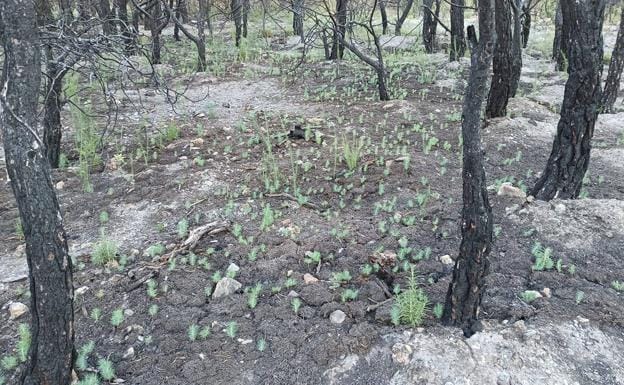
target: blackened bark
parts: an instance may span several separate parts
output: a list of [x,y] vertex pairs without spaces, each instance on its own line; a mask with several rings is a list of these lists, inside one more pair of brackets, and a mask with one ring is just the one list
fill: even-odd
[[398,18],[395,25],[395,34],[397,35],[401,35],[401,29],[410,12],[413,5],[413,0],[407,0],[406,4]]
[[148,23],[148,27],[150,30],[152,38],[152,64],[161,64],[161,45],[160,36],[163,30],[168,24],[171,13],[163,14],[161,0],[151,0],[149,6],[151,7],[149,11],[150,17],[145,19]]
[[[193,35],[185,26],[182,20],[175,16],[172,18],[175,24],[183,34],[195,44],[198,52],[198,57],[197,72],[201,72],[205,71],[206,65],[205,33],[204,28],[204,19],[206,12],[206,0],[198,0],[199,12],[198,10],[199,15],[197,19],[197,36]],[[170,8],[166,8],[166,12],[171,15],[174,11]]]
[[459,255],[455,263],[452,280],[447,293],[443,317],[445,323],[461,327],[467,337],[474,334],[479,316],[481,300],[485,289],[485,278],[489,271],[489,262],[488,257],[491,248],[493,224],[492,212],[488,197],[484,167],[484,158],[480,134],[480,113],[485,96],[492,55],[494,35],[493,10],[493,0],[478,0],[478,11],[480,39],[477,43],[474,27],[468,27],[468,40],[471,46],[471,67],[469,80],[464,99],[462,119],[463,157],[463,184],[462,237]]
[[529,40],[531,25],[531,15],[530,13],[531,1],[528,1],[523,4],[522,11],[523,11],[522,16],[522,34],[523,38],[522,43],[522,47],[526,49]]
[[546,168],[530,193],[538,199],[547,200],[555,198],[566,199],[573,199],[579,196],[582,186],[582,182],[588,167],[590,158],[591,142],[598,113],[601,94],[601,82],[603,49],[602,28],[605,5],[605,0],[578,0],[574,1],[561,1],[562,9],[563,23],[569,30],[568,61],[568,74],[557,132]]
[[97,9],[100,20],[101,20],[103,33],[106,35],[110,35],[114,34],[114,27],[111,6],[109,0],[99,0],[99,5]]
[[511,51],[512,61],[512,71],[510,85],[510,97],[515,97],[517,91],[522,69],[522,38],[523,40],[521,19],[522,7],[521,9],[522,0],[510,0],[513,17],[513,25],[514,25],[511,45],[512,45]]
[[454,0],[451,5],[450,17],[451,31],[450,61],[455,61],[464,56],[466,47],[464,31],[464,12],[465,0]]
[[131,26],[129,23],[127,6],[128,8],[128,0],[115,0],[118,12],[118,19],[119,28],[123,37],[125,53],[129,56],[133,55],[135,52],[135,34],[132,30]]
[[292,0],[293,14],[293,23],[292,21],[293,34],[301,37],[302,41],[304,38],[304,31],[303,27],[304,17],[304,0]]
[[243,5],[242,12],[242,34],[243,38],[247,38],[248,32],[248,18],[250,10],[250,0],[242,0]]
[[235,43],[236,47],[239,47],[242,34],[242,0],[231,0],[230,5],[232,18],[234,22],[235,26]]
[[[180,4],[180,0],[177,0],[177,4],[174,4],[174,0],[169,0],[169,8],[171,9],[175,8],[175,14],[174,12],[175,19],[180,20],[181,18],[180,10],[179,8]],[[174,23],[174,32],[173,36],[175,41],[181,41],[179,33],[180,32],[179,25],[178,23]]]
[[387,34],[388,24],[388,19],[386,7],[386,1],[388,0],[380,0],[378,3],[381,17],[382,27],[382,34]]
[[605,113],[609,113],[613,112],[613,108],[619,91],[622,72],[624,68],[624,7],[623,7],[620,18],[620,23],[615,46],[612,53],[607,77],[601,101],[601,112]]
[[68,254],[65,234],[58,202],[50,176],[50,167],[43,151],[43,144],[36,134],[37,120],[37,105],[40,82],[40,53],[35,11],[32,0],[5,0],[0,3],[0,34],[4,49],[3,94],[1,118],[7,169],[18,207],[25,237],[31,296],[31,343],[28,354],[28,359],[21,378],[21,385],[69,384],[71,380],[74,334],[72,270],[71,259]]
[[494,50],[493,67],[493,75],[486,108],[486,117],[489,118],[501,117],[506,115],[508,101],[511,95],[512,61],[512,55],[511,12],[508,0],[494,0],[495,4],[495,17],[496,39]]
[[[439,16],[440,2],[439,0],[423,0],[423,5],[424,10],[423,23],[423,42],[425,49],[426,53],[433,53],[437,48],[436,38],[437,22]],[[434,1],[435,1],[435,11],[433,8]]]
[[188,12],[187,1],[185,0],[178,0],[177,7],[178,10],[180,15],[181,21],[184,23],[189,23],[189,17]]
[[347,0],[337,0],[336,5],[336,11],[332,45],[330,56],[330,60],[341,60],[344,55],[344,46],[342,41],[346,36],[347,10]]
[[568,40],[567,29],[563,22],[561,3],[562,0],[558,1],[558,5],[555,18],[555,36],[553,42],[553,47],[552,58],[557,63],[555,67],[557,71],[566,71],[568,53],[567,52],[567,46]]
[[46,65],[46,74],[47,78],[45,90],[44,109],[44,119],[43,123],[44,131],[44,144],[46,156],[52,168],[58,168],[61,150],[62,128],[61,120],[62,94],[63,79],[67,71],[62,71],[52,57],[48,57]]

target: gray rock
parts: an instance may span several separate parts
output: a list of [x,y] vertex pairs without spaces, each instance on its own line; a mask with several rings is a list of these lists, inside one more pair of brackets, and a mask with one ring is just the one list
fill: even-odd
[[227,277],[223,277],[216,285],[214,291],[211,298],[215,299],[228,296],[234,293],[242,287],[242,284],[234,279]]
[[20,302],[14,302],[10,303],[8,308],[9,314],[9,319],[13,320],[18,318],[25,314],[29,311],[28,307],[24,304]]
[[331,313],[330,318],[330,322],[334,324],[341,324],[345,321],[346,317],[346,315],[343,311],[339,310],[335,310],[335,311]]

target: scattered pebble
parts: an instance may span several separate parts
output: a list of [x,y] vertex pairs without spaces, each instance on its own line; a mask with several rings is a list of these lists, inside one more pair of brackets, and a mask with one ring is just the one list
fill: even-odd
[[122,357],[125,360],[134,358],[135,354],[135,351],[133,347],[129,347],[127,351],[126,351]]
[[398,342],[392,346],[392,358],[394,362],[405,365],[409,363],[413,349],[410,345]]
[[450,265],[454,263],[454,261],[451,256],[447,254],[448,255],[444,255],[439,258],[440,262],[445,265]]
[[345,321],[346,317],[346,315],[343,311],[339,310],[336,310],[331,313],[330,318],[330,322],[334,324],[341,324]]
[[501,196],[505,196],[518,198],[525,199],[527,198],[526,193],[519,188],[514,186],[511,183],[507,182],[506,183],[502,183],[498,190],[497,195]]
[[218,281],[213,292],[212,297],[214,299],[228,296],[234,293],[242,287],[242,284],[234,279],[227,277],[225,277]]
[[9,319],[12,320],[16,319],[20,317],[29,311],[28,307],[24,304],[20,302],[11,302],[8,308],[9,312]]
[[305,275],[304,273],[303,279],[305,284],[312,284],[318,282],[319,280],[311,274],[307,273]]

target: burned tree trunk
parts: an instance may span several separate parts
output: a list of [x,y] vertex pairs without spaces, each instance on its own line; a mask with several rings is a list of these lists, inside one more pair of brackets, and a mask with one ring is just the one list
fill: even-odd
[[123,39],[126,53],[129,57],[135,53],[135,38],[136,34],[133,32],[131,27],[129,23],[127,6],[128,8],[128,0],[116,0],[117,7],[118,11],[118,21]]
[[510,97],[515,97],[518,88],[522,67],[522,40],[523,36],[522,33],[521,12],[522,0],[510,0],[511,7],[513,12],[513,25],[514,25],[511,45],[512,71],[510,89]]
[[40,61],[38,33],[33,2],[24,0],[5,0],[0,3],[0,33],[4,50],[4,70],[2,76],[3,89],[1,118],[7,169],[18,207],[26,244],[26,252],[29,269],[31,300],[31,342],[28,353],[28,360],[22,373],[21,384],[28,385],[51,384],[70,384],[72,379],[74,328],[72,269],[71,259],[68,254],[66,239],[59,206],[50,176],[50,167],[43,151],[43,143],[37,135],[37,106],[40,81]]
[[566,71],[568,57],[567,47],[568,37],[566,27],[564,24],[563,20],[561,4],[561,0],[558,3],[558,7],[556,12],[555,21],[555,36],[553,42],[553,48],[552,57],[556,64],[556,71]]
[[234,22],[235,26],[235,46],[239,48],[242,35],[242,0],[231,0],[230,5],[232,18]]
[[506,115],[508,101],[511,94],[512,68],[512,50],[511,17],[510,6],[508,0],[495,0],[495,13],[496,41],[494,49],[493,68],[493,76],[487,102],[486,113],[487,118],[501,117]]
[[59,163],[61,150],[62,128],[61,119],[63,79],[67,72],[58,68],[58,64],[53,60],[49,52],[46,67],[46,75],[47,79],[45,88],[44,115],[43,128],[44,126],[44,146],[47,158],[52,168],[59,168]]
[[491,61],[494,37],[493,4],[492,0],[478,0],[478,12],[480,39],[478,43],[473,25],[468,28],[468,40],[471,46],[471,67],[469,80],[464,99],[462,118],[463,158],[463,184],[462,237],[459,255],[455,263],[452,280],[447,293],[443,316],[444,323],[461,327],[467,337],[471,335],[478,329],[476,324],[479,316],[481,300],[485,287],[485,278],[489,271],[489,262],[488,257],[491,247],[493,226],[492,211],[488,199],[483,150],[481,140],[480,113],[485,96]]
[[386,0],[380,0],[378,4],[379,4],[379,8],[381,17],[382,27],[382,34],[387,34],[388,24],[388,19],[386,7]]
[[530,193],[538,199],[547,200],[555,198],[572,199],[579,197],[583,180],[589,164],[592,137],[600,103],[603,48],[602,29],[605,5],[605,0],[561,1],[564,29],[569,30],[568,61],[568,74],[557,132],[546,168]]
[[464,12],[465,0],[455,0],[451,5],[450,21],[451,27],[450,61],[456,61],[463,57],[465,53],[466,45],[464,33]]
[[528,41],[530,35],[531,23],[531,0],[527,0],[522,6],[522,16],[521,20],[522,26],[522,47],[525,48],[527,47]]
[[401,29],[410,12],[413,5],[413,0],[407,0],[407,2],[401,13],[398,18],[395,25],[395,34],[397,35],[401,35]]
[[114,34],[114,27],[111,6],[109,0],[99,0],[98,15],[101,20],[103,33],[106,35],[110,35]]
[[302,41],[304,40],[304,31],[303,27],[304,17],[304,0],[292,0],[293,14],[293,20],[292,24],[293,30],[293,34],[301,37]]
[[437,49],[436,38],[437,22],[439,14],[440,4],[440,0],[435,0],[436,5],[435,10],[432,9],[434,2],[434,0],[424,0],[423,3],[424,12],[423,21],[423,42],[425,49],[426,53],[433,53]]
[[243,38],[247,38],[248,32],[248,18],[250,10],[250,0],[242,0],[243,4],[242,15],[242,34]]
[[331,51],[330,56],[330,60],[341,60],[344,55],[344,46],[343,42],[346,37],[347,9],[347,0],[337,0],[336,5],[336,14],[334,18],[333,38]]
[[601,112],[605,113],[609,113],[613,112],[613,108],[619,91],[622,72],[624,68],[624,7],[620,17],[620,23],[616,43],[611,56],[611,60],[609,65],[609,69],[604,89],[601,101]]

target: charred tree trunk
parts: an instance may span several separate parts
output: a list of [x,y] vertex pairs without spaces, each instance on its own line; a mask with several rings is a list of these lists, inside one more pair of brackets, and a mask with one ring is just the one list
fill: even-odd
[[513,25],[514,25],[511,45],[512,67],[512,71],[510,89],[510,97],[515,97],[518,88],[522,67],[522,41],[523,37],[522,33],[521,12],[522,0],[510,0],[511,6],[513,13]]
[[473,334],[479,329],[477,323],[479,316],[481,300],[485,289],[485,278],[489,271],[489,255],[491,247],[493,227],[492,211],[489,203],[484,165],[484,157],[480,134],[480,113],[487,90],[486,90],[492,56],[492,47],[494,38],[493,5],[492,0],[478,0],[478,14],[480,38],[478,43],[473,25],[468,28],[468,40],[471,46],[471,67],[469,80],[464,99],[462,118],[463,158],[463,203],[461,233],[462,237],[459,255],[455,263],[452,280],[447,293],[443,316],[444,323],[460,326],[467,337]]
[[169,12],[165,15],[162,10],[162,5],[160,0],[151,0],[151,8],[149,13],[151,17],[146,18],[152,37],[152,64],[161,64],[161,45],[160,36],[163,30],[167,25],[171,16]]
[[189,22],[189,17],[188,12],[187,1],[185,0],[178,0],[177,5],[177,9],[179,13],[179,17],[182,22],[183,23],[188,24]]
[[387,34],[388,24],[388,19],[386,7],[386,0],[380,0],[378,4],[379,4],[379,8],[381,17],[382,27],[382,34]]
[[615,46],[612,53],[607,77],[601,101],[601,112],[605,113],[609,113],[613,112],[613,108],[619,91],[622,72],[624,68],[624,7],[621,13],[618,33]]
[[123,38],[126,53],[129,57],[135,53],[135,36],[129,23],[127,6],[128,8],[128,0],[116,0],[117,7],[118,11],[118,22]]
[[235,25],[235,46],[239,48],[242,35],[242,0],[231,0],[230,4],[232,17]]
[[111,6],[109,0],[99,0],[98,14],[102,24],[102,30],[105,35],[110,35],[114,34],[114,26],[113,22]]
[[407,2],[396,22],[395,27],[395,34],[397,35],[401,35],[401,29],[410,12],[413,5],[413,0],[407,0]]
[[346,37],[347,9],[347,0],[337,0],[336,5],[336,13],[334,26],[332,46],[330,56],[330,60],[341,60],[344,55],[344,46],[342,42]]
[[508,0],[494,0],[495,4],[495,18],[496,40],[494,49],[493,68],[493,76],[487,102],[486,113],[486,118],[493,118],[506,116],[508,100],[511,95],[512,65],[512,52],[511,15],[510,6]]
[[58,202],[51,180],[49,164],[43,152],[43,144],[36,134],[38,93],[40,84],[40,64],[38,32],[33,2],[25,0],[5,0],[0,3],[0,33],[4,50],[3,92],[1,117],[7,170],[18,207],[26,243],[26,252],[29,271],[31,298],[31,342],[28,353],[28,359],[21,377],[21,385],[69,384],[72,380],[74,329],[72,271],[72,264],[69,255]]
[[564,26],[562,12],[561,4],[561,0],[558,1],[558,5],[555,18],[555,35],[553,43],[553,48],[552,57],[556,64],[556,71],[565,71],[567,64],[567,56],[568,54],[566,49],[568,38],[566,34],[566,27]]
[[44,145],[46,156],[52,168],[58,168],[61,150],[62,128],[61,120],[62,98],[62,91],[63,81],[66,71],[61,71],[57,64],[53,59],[51,54],[48,55],[46,66],[46,76],[48,77],[45,88],[44,117],[43,125],[44,129]]
[[[174,15],[176,20],[180,20],[181,18],[180,10],[179,8],[180,4],[180,0],[178,0],[176,4],[174,4],[174,0],[169,0],[169,8],[171,9],[175,9],[175,11]],[[179,25],[178,23],[174,23],[174,32],[173,36],[175,41],[181,41],[179,33],[180,32]]]
[[242,14],[242,34],[243,38],[247,38],[248,32],[248,18],[250,10],[250,0],[242,0],[243,5]]
[[292,24],[293,30],[293,35],[300,36],[302,41],[304,40],[304,31],[303,27],[304,17],[304,0],[292,0],[293,14],[293,20]]
[[[423,41],[426,53],[433,53],[437,49],[436,38],[437,22],[439,14],[440,5],[440,1],[438,0],[424,0],[423,5],[424,10],[423,23]],[[435,10],[432,8],[435,1]]]
[[589,164],[592,137],[600,103],[603,48],[602,29],[605,5],[605,0],[561,1],[564,29],[568,29],[570,38],[568,47],[568,74],[557,132],[546,168],[530,193],[538,199],[547,200],[555,198],[566,199],[573,199],[579,196],[582,186],[582,182]]
[[451,28],[450,61],[456,61],[463,57],[465,53],[466,45],[464,31],[464,12],[465,0],[454,0],[451,6],[450,20]]
[[210,38],[212,39],[213,35],[212,20],[211,14],[212,4],[211,5],[212,0],[206,0],[206,15],[205,13],[206,26],[208,29]]
[[527,1],[522,7],[522,47],[525,48],[527,47],[528,41],[530,35],[531,23],[531,13],[530,15],[531,7],[531,1]]
[[[177,16],[172,17],[175,24],[185,36],[195,44],[197,49],[198,57],[197,72],[204,72],[206,67],[206,54],[205,43],[204,18],[206,11],[206,0],[198,0],[198,6],[199,6],[197,22],[197,36],[192,34],[183,23],[181,19],[178,19]],[[170,8],[166,8],[167,14],[172,14],[174,11]]]

